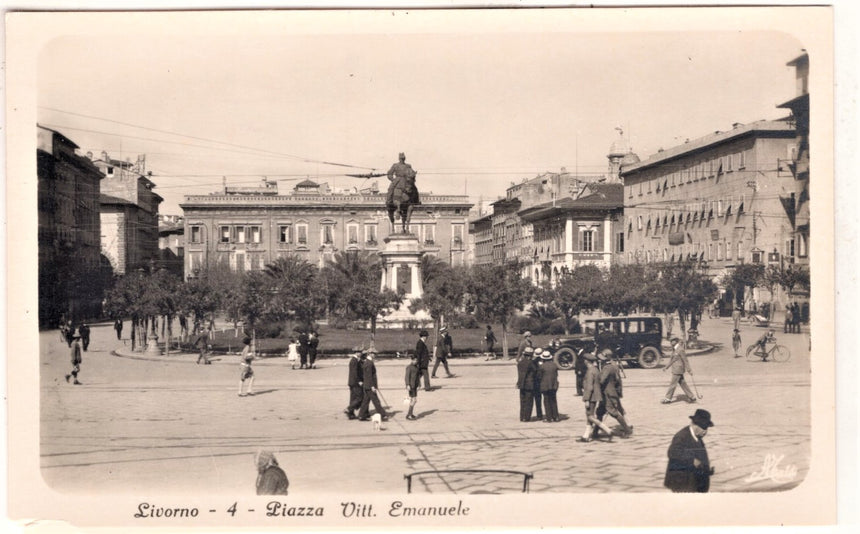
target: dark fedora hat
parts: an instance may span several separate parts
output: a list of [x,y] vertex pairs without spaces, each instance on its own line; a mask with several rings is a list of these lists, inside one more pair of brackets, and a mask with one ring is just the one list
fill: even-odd
[[427,330],[421,330],[419,333],[419,337],[428,337],[429,335]]
[[690,418],[694,424],[704,429],[714,426],[714,424],[711,420],[711,414],[707,410],[701,409],[697,409],[694,415],[690,416]]

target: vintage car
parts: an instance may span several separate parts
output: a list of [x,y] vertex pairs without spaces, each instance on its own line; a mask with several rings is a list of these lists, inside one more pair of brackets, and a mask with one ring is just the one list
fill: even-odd
[[652,316],[635,316],[631,317],[613,317],[585,320],[583,333],[559,339],[558,346],[554,352],[554,359],[561,369],[574,369],[577,354],[590,352],[609,355],[631,365],[636,365],[643,368],[653,368],[658,366],[662,355],[661,345],[663,332],[661,318]]

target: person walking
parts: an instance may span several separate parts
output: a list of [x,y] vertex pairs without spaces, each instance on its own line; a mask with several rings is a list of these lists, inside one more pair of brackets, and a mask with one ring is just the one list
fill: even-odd
[[559,421],[559,417],[557,399],[557,391],[559,387],[558,374],[559,369],[553,358],[553,354],[545,349],[541,355],[541,361],[538,373],[539,375],[540,388],[544,403],[544,410],[546,417],[544,421],[550,423]]
[[795,300],[792,305],[793,331],[795,333],[800,333],[801,321],[802,323],[801,310],[799,305]]
[[348,369],[349,402],[344,412],[350,420],[355,419],[356,417],[355,411],[360,408],[363,399],[362,378],[362,369],[363,359],[366,353],[358,348],[354,348],[349,358]]
[[733,329],[735,330],[739,330],[740,322],[742,315],[740,306],[735,305],[734,309],[732,313]]
[[597,416],[597,406],[603,399],[599,382],[599,371],[597,367],[597,358],[593,353],[589,353],[584,356],[586,364],[586,372],[583,384],[583,394],[582,399],[585,405],[586,417],[586,428],[584,434],[577,440],[580,442],[588,442],[592,441],[597,429],[601,430],[608,435],[608,441],[612,441],[612,435],[611,431]]
[[318,352],[319,338],[318,333],[314,331],[310,331],[308,338],[308,368],[312,369],[315,368],[315,363]]
[[452,355],[452,339],[446,326],[443,326],[439,331],[436,349],[435,360],[431,376],[431,378],[436,378],[436,373],[440,363],[442,364],[446,373],[446,378],[451,378],[454,376],[450,371],[448,365],[447,358]]
[[672,369],[672,380],[666,393],[665,397],[661,402],[664,404],[668,404],[674,401],[674,394],[676,386],[680,385],[687,397],[687,402],[692,403],[696,403],[696,397],[691,391],[684,378],[684,373],[689,372],[692,376],[693,373],[686,355],[684,344],[679,338],[676,337],[671,340],[673,351],[669,362],[663,370],[664,372],[668,369]]
[[287,358],[291,365],[291,369],[294,370],[299,359],[298,347],[298,343],[295,338],[291,338],[287,350]]
[[584,348],[578,348],[576,352],[574,363],[574,369],[576,380],[576,396],[583,396],[583,387],[584,379],[587,369],[585,358],[585,352]]
[[298,351],[300,358],[300,369],[304,369],[307,367],[308,351],[308,347],[309,337],[307,331],[301,330],[298,335]]
[[494,347],[496,340],[496,338],[492,330],[492,326],[488,324],[487,327],[486,332],[484,336],[484,340],[487,352],[487,356],[486,360],[495,359]]
[[121,340],[122,338],[123,322],[121,318],[117,318],[114,323],[114,328],[116,332],[117,340]]
[[74,339],[75,331],[72,321],[68,320],[65,327],[65,339],[69,347],[71,347]]
[[517,381],[516,386],[519,391],[520,407],[520,422],[530,422],[534,400],[534,388],[536,368],[532,360],[534,349],[530,347],[525,347],[521,356],[517,362]]
[[358,417],[360,421],[369,421],[369,406],[372,401],[375,411],[381,415],[385,421],[388,417],[380,402],[378,395],[378,391],[377,374],[374,362],[374,354],[368,353],[362,367],[362,377],[363,399],[359,412]]
[[418,368],[422,377],[423,377],[425,391],[432,391],[429,372],[430,352],[426,342],[429,335],[426,330],[421,330],[419,333],[419,339],[416,345],[416,350],[415,350],[418,360]]
[[201,359],[206,366],[212,363],[209,358],[210,340],[210,331],[205,325],[202,331],[196,339],[194,345],[198,348],[199,352],[198,358],[196,363],[200,365]]
[[82,362],[82,353],[79,335],[73,333],[71,337],[72,341],[70,353],[71,359],[72,369],[69,374],[64,375],[67,383],[68,383],[71,377],[74,377],[73,385],[82,385],[78,380],[78,374],[80,371],[80,366]]
[[692,492],[705,493],[709,491],[710,477],[715,473],[710,464],[706,448],[702,438],[707,434],[709,428],[714,426],[709,412],[702,409],[697,409],[694,415],[690,416],[691,422],[689,426],[683,428],[675,434],[667,452],[668,462],[663,485],[673,492]]
[[793,309],[790,303],[785,305],[784,322],[784,333],[793,333],[794,328],[793,323]]
[[533,350],[534,346],[531,337],[531,331],[524,331],[522,339],[518,347],[516,358],[518,362],[522,357],[524,351],[526,347],[531,347]]
[[88,349],[90,342],[91,331],[89,326],[83,322],[79,328],[79,332],[81,339],[82,347],[84,352],[88,351]]
[[418,355],[414,353],[410,355],[410,363],[406,366],[405,375],[405,384],[407,395],[409,399],[408,411],[406,417],[407,420],[415,420],[418,418],[412,413],[417,402],[417,392],[420,385],[420,373],[418,365]]
[[[251,364],[255,357],[254,353],[251,347],[251,338],[245,337],[243,340],[244,347],[241,354],[240,373],[240,384],[238,396],[243,397],[253,395],[254,372]],[[244,387],[247,380],[248,384],[247,391]]]
[[541,357],[543,353],[543,349],[539,348],[535,348],[533,354],[532,365],[533,369],[532,378],[532,395],[535,407],[536,416],[539,421],[544,419],[544,413],[542,399],[540,376]]
[[256,491],[257,495],[288,495],[289,481],[284,471],[280,468],[274,455],[268,451],[260,451],[257,455],[255,462],[257,468]]
[[614,359],[610,359],[604,363],[603,367],[600,371],[599,379],[603,398],[605,413],[616,419],[621,425],[621,433],[620,437],[627,438],[632,434],[633,428],[627,421],[625,417],[626,413],[621,403],[622,391],[622,380],[620,364]]

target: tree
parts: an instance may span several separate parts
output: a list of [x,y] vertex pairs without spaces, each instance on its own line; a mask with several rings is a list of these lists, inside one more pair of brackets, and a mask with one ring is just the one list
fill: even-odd
[[501,324],[503,335],[503,353],[508,354],[507,331],[508,325],[514,313],[522,310],[529,301],[534,292],[534,288],[529,280],[521,278],[521,267],[514,262],[502,265],[480,265],[473,268],[467,281],[466,288],[470,302],[478,319],[484,322]]
[[611,315],[628,315],[636,309],[641,307],[645,307],[649,304],[646,292],[646,288],[649,280],[646,274],[645,266],[640,264],[631,264],[629,265],[612,265],[605,280],[596,296],[600,308]]
[[402,303],[402,296],[389,289],[380,290],[380,282],[382,275],[382,267],[379,257],[367,251],[347,251],[336,254],[322,269],[321,277],[327,294],[326,298],[330,311],[335,311],[345,318],[368,321],[370,323],[371,333],[375,333],[377,318],[388,314]]
[[316,319],[324,306],[325,295],[321,294],[319,290],[319,270],[304,259],[294,255],[288,255],[277,259],[265,267],[264,271],[270,282],[270,289],[271,297],[268,301],[268,305],[265,311],[265,315],[272,320],[298,321],[305,325],[311,325]]
[[673,309],[677,311],[682,334],[686,339],[686,320],[689,316],[691,323],[691,329],[695,330],[705,305],[713,300],[717,292],[717,287],[707,275],[699,271],[693,263],[668,263],[653,265],[649,270],[649,277],[651,281],[648,285],[648,293],[655,310],[669,312]]
[[733,271],[723,283],[734,292],[735,300],[735,306],[742,306],[747,292],[747,288],[751,289],[757,287],[761,287],[763,283],[765,269],[763,264],[742,264],[736,266]]
[[596,308],[600,303],[599,295],[604,285],[603,273],[599,268],[593,265],[583,265],[575,267],[572,271],[564,272],[558,280],[554,288],[545,287],[540,293],[541,300],[550,304],[559,311],[564,321],[565,335],[569,334],[574,327],[581,311]]
[[221,293],[205,272],[200,277],[187,280],[182,286],[180,290],[180,313],[191,315],[193,323],[193,330],[196,334],[201,324],[214,315],[221,305]]
[[451,267],[439,260],[442,263],[426,262],[431,266],[428,273],[423,270],[425,262],[422,262],[423,290],[423,296],[412,303],[410,310],[414,312],[419,309],[424,309],[433,319],[437,334],[444,318],[453,314],[461,305],[466,289],[466,280],[464,270]]

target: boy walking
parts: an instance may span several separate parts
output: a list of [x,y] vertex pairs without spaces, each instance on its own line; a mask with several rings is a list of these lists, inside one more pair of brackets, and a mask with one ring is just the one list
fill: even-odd
[[[250,345],[251,345],[251,338],[247,337],[243,339],[244,347],[241,354],[240,375],[240,386],[238,395],[241,397],[253,395],[254,372],[252,368],[251,364],[255,357]],[[246,381],[249,383],[246,391],[245,386]]]
[[405,373],[405,385],[409,402],[408,412],[406,416],[406,420],[415,420],[418,418],[413,414],[414,407],[417,402],[417,392],[420,382],[420,372],[418,366],[418,359],[417,354],[412,353],[410,357],[410,363],[407,365]]

